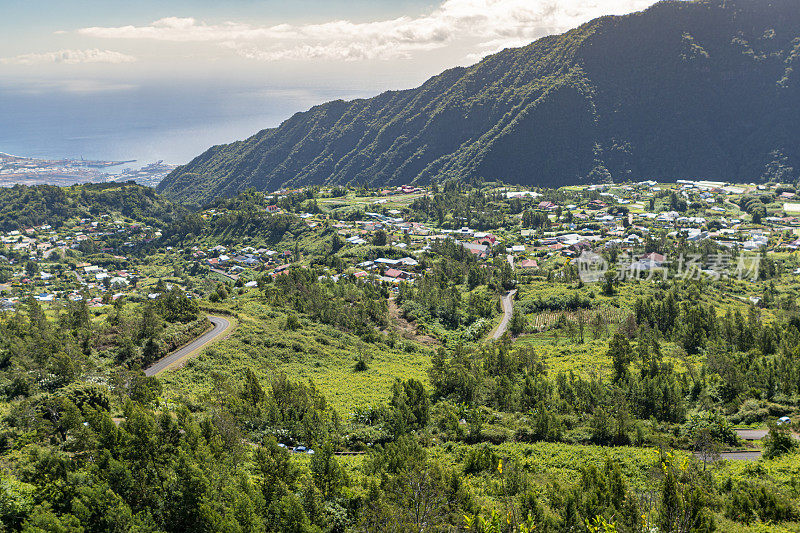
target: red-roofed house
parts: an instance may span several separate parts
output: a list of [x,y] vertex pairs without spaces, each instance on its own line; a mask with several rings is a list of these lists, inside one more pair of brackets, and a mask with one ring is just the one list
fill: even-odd
[[385,276],[388,277],[398,279],[407,279],[408,275],[407,273],[394,268],[390,268],[385,271]]
[[645,255],[641,257],[641,260],[649,261],[657,263],[664,263],[666,259],[664,255],[653,252]]

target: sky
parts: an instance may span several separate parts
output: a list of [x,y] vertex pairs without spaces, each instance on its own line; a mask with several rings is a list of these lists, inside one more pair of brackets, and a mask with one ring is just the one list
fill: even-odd
[[[143,135],[153,134],[161,125],[157,145],[169,142],[168,125],[179,135],[181,123],[190,122],[196,142],[176,138],[183,147],[170,157],[182,160],[199,151],[203,143],[230,141],[278,124],[293,113],[333,98],[367,97],[385,90],[414,87],[448,67],[472,65],[486,55],[510,47],[521,46],[543,36],[564,31],[601,15],[630,13],[650,6],[652,0],[282,0],[2,0],[0,55],[0,152],[9,145],[22,150],[42,130],[39,142],[59,146],[60,121],[71,120],[70,127],[79,128],[84,120],[88,145],[100,130],[111,132],[138,122]],[[32,122],[24,127],[9,122],[21,116]],[[45,153],[42,146],[30,150]]]

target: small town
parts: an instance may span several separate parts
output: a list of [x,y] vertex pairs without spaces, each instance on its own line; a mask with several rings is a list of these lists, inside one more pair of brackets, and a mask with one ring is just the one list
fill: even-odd
[[[292,213],[311,233],[333,227],[343,246],[351,249],[353,258],[361,258],[357,250],[391,246],[395,254],[406,253],[405,257],[376,257],[341,265],[325,274],[335,280],[344,274],[391,285],[410,283],[422,272],[420,257],[429,252],[433,241],[450,239],[484,262],[508,261],[512,268],[535,271],[545,266],[596,260],[597,253],[614,249],[616,257],[631,258],[625,268],[657,271],[666,267],[666,255],[644,251],[648,239],[660,234],[671,240],[701,243],[706,240],[734,252],[768,253],[792,252],[800,248],[800,203],[795,202],[795,189],[788,185],[734,185],[717,182],[687,180],[670,186],[652,181],[623,185],[597,185],[558,191],[495,190],[512,210],[525,200],[525,211],[508,216],[505,224],[490,231],[460,225],[456,218],[440,224],[416,221],[411,203],[432,193],[416,186],[374,192],[375,197],[355,198],[357,220],[350,213],[339,219],[334,211]],[[42,301],[86,299],[91,306],[104,306],[120,296],[145,295],[160,269],[128,258],[125,251],[148,244],[158,250],[161,231],[140,222],[104,213],[91,219],[85,218],[56,229],[48,225],[18,228],[2,233],[0,288],[3,309],[10,310],[28,295]],[[271,248],[246,242],[227,245],[210,241],[207,246],[194,245],[186,252],[167,245],[160,251],[160,262],[178,264],[194,273],[206,271],[251,288],[262,275],[276,276],[304,263],[295,245]],[[307,194],[301,190],[283,190],[263,197],[257,208],[271,215],[288,214],[282,205],[290,196]],[[313,192],[319,206],[336,206],[341,200],[330,198],[330,189]],[[227,216],[227,209],[212,208],[199,212],[206,221]],[[741,205],[751,195],[770,198],[770,204]],[[101,255],[101,264],[86,263],[85,256]],[[542,200],[554,196],[567,196],[567,201]]]

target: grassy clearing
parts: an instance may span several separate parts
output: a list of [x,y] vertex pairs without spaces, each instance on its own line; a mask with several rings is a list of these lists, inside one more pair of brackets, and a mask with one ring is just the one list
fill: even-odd
[[[284,312],[264,306],[259,301],[255,290],[242,297],[232,308],[239,314],[239,325],[228,339],[220,341],[190,361],[179,372],[166,372],[161,376],[167,398],[184,397],[193,403],[198,403],[212,388],[215,374],[236,380],[240,378],[246,368],[251,368],[264,382],[282,371],[293,380],[312,381],[344,418],[358,406],[384,403],[389,399],[391,386],[395,379],[415,378],[427,384],[427,370],[430,365],[430,355],[427,350],[409,341],[395,343],[394,349],[383,343],[365,343],[360,338],[301,317],[299,328],[293,331],[286,329],[286,321]],[[360,372],[353,370],[359,357],[367,361],[368,369]]]

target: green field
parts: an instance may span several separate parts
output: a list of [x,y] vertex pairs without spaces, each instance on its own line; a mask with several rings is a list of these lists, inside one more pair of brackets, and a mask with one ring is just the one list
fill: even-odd
[[[301,318],[301,329],[287,332],[285,314],[259,303],[258,290],[252,290],[237,299],[230,308],[238,317],[239,324],[229,338],[218,343],[187,363],[181,370],[162,374],[167,398],[185,398],[197,403],[211,390],[214,374],[235,380],[240,379],[245,368],[251,368],[264,382],[283,372],[292,380],[306,381],[311,380],[343,416],[357,408],[385,403],[390,396],[391,386],[395,380],[413,378],[426,382],[430,358],[426,348],[410,341],[398,341],[394,348],[387,345],[366,343],[353,335]],[[367,361],[368,369],[363,371],[353,370],[360,356]]]

